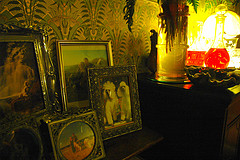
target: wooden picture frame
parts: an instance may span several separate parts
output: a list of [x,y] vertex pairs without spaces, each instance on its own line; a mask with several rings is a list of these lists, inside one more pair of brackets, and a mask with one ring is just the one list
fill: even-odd
[[43,42],[43,36],[41,32],[34,32],[34,31],[25,29],[25,30],[6,32],[0,32],[0,48],[1,52],[0,57],[0,107],[1,105],[0,112],[3,120],[7,115],[17,115],[28,116],[34,114],[39,114],[49,109],[50,103],[47,84],[46,79],[47,75],[46,66],[46,53],[45,48]]
[[105,152],[103,147],[102,138],[99,129],[97,117],[95,112],[90,112],[77,115],[72,115],[67,118],[63,119],[60,116],[59,119],[52,122],[48,123],[48,126],[54,153],[55,160],[71,160],[78,159],[93,160],[100,159],[105,157]]
[[32,119],[25,119],[25,120],[18,122],[14,123],[10,122],[6,125],[5,130],[1,129],[0,136],[0,149],[1,159],[29,159],[42,160],[44,155],[43,154],[43,146],[39,128],[39,126],[36,120]]
[[125,134],[142,129],[141,115],[140,110],[140,105],[138,91],[137,76],[136,71],[136,67],[132,65],[133,66],[117,66],[97,68],[89,68],[88,72],[90,99],[91,105],[96,112],[99,120],[99,124],[102,135],[104,140],[119,136]]
[[87,73],[86,68],[100,66],[112,66],[113,64],[111,44],[111,41],[81,41],[61,40],[57,40],[57,53],[59,73],[61,89],[62,101],[63,107],[65,111],[71,107],[84,107],[89,106],[88,90],[87,83]]

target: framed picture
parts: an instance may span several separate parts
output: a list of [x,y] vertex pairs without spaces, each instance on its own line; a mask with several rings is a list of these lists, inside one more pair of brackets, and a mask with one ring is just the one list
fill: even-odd
[[36,33],[24,33],[20,34],[10,32],[12,33],[0,33],[0,52],[1,50],[0,59],[0,111],[2,119],[8,113],[19,114],[24,115],[28,115],[45,111],[48,107],[50,102],[49,101],[47,86],[46,81],[45,65],[45,61],[43,52],[42,39],[41,34]]
[[91,106],[96,110],[99,121],[100,129],[104,140],[121,135],[142,129],[140,108],[137,79],[136,68],[135,66],[113,66],[111,67],[89,68],[88,73],[90,97]]
[[89,106],[88,90],[87,81],[87,68],[102,66],[112,66],[113,64],[112,56],[111,41],[57,41],[58,56],[59,68],[59,73],[61,89],[62,99],[62,103],[65,110],[70,107],[84,107]]
[[8,128],[5,128],[5,130],[1,130],[0,135],[0,149],[1,159],[27,159],[42,160],[43,158],[43,148],[40,134],[37,122],[36,121],[32,119],[28,119],[18,123],[15,123],[9,122]]
[[99,129],[97,118],[95,112],[89,112],[80,115],[58,120],[50,123],[48,125],[54,152],[55,159],[60,160],[91,160],[100,159],[106,156],[105,155],[102,140]]

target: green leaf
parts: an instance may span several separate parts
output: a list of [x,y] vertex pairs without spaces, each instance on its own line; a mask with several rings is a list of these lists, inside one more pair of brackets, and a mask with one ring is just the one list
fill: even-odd
[[194,8],[194,9],[197,14],[197,9],[199,5],[199,0],[187,0],[189,4],[191,4]]
[[19,7],[14,7],[9,10],[10,11],[16,11],[23,10]]
[[133,20],[134,8],[136,0],[125,0],[126,2],[124,3],[126,3],[123,9],[124,17],[124,19],[128,25],[128,28],[130,32],[132,32],[131,29],[131,28],[133,24]]
[[205,11],[206,11],[211,8],[217,6],[217,0],[206,0],[205,3]]
[[240,0],[234,0],[233,5],[236,6],[240,3]]

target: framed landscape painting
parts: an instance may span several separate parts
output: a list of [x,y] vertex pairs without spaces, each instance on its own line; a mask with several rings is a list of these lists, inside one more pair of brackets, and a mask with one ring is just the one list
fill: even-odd
[[106,156],[104,150],[102,140],[97,121],[97,118],[95,112],[89,112],[87,113],[81,114],[77,116],[73,116],[68,118],[62,119],[57,120],[49,123],[49,130],[54,151],[55,159],[60,160],[91,160],[100,159]]
[[41,37],[37,34],[30,33],[23,35],[19,34],[15,34],[1,33],[0,38],[0,52],[1,50],[0,59],[0,110],[2,118],[8,113],[27,115],[35,113],[38,113],[47,109],[49,102],[46,80],[46,76],[44,68],[45,64],[44,63],[43,48],[41,41]]
[[104,66],[112,66],[113,64],[112,56],[111,41],[62,41],[57,41],[58,54],[57,54],[59,66],[59,74],[61,87],[62,103],[65,110],[70,107],[84,107],[89,106],[88,94],[87,75],[87,68],[97,67]]
[[91,106],[96,110],[99,121],[100,129],[104,140],[139,130],[142,128],[140,108],[137,80],[136,70],[135,66],[113,66],[111,67],[89,68],[88,73],[90,98]]

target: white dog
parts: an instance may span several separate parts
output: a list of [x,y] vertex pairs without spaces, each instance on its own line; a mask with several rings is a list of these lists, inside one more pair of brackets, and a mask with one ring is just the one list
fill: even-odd
[[121,109],[121,120],[131,121],[132,116],[131,115],[131,104],[130,100],[129,87],[124,81],[122,81],[119,86],[119,87],[117,91],[118,97],[122,98],[121,99],[120,103]]
[[105,101],[105,113],[104,122],[105,124],[108,123],[108,125],[112,125],[113,127],[113,122],[117,120],[117,114],[118,104],[118,100],[115,88],[116,88],[113,82],[108,81],[103,84],[103,97]]

